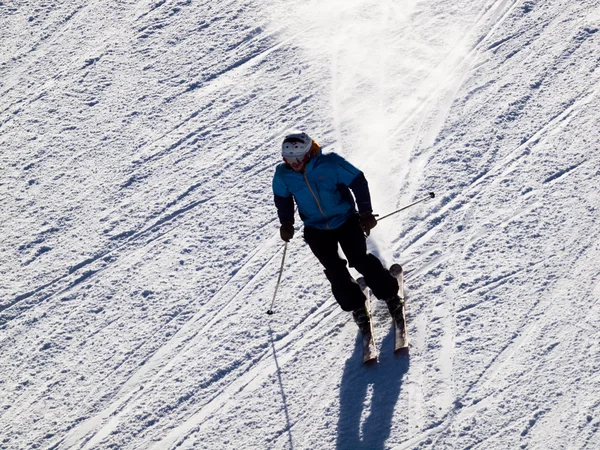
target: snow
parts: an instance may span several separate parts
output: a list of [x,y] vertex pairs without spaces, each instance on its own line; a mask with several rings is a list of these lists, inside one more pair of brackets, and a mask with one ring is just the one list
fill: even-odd
[[[352,1],[224,1],[180,0],[101,2],[0,2],[0,236],[0,449],[240,449],[565,449],[600,449],[600,310],[599,152],[600,4],[597,0]],[[398,262],[405,267],[410,358],[393,357],[393,337],[384,303],[374,303],[374,321],[381,358],[375,367],[363,367],[355,324],[334,302],[321,268],[301,238],[301,225],[289,246],[272,317],[265,314],[272,300],[283,251],[270,187],[282,135],[290,128],[303,128],[329,151],[337,151],[366,172],[377,214],[385,214],[435,191],[436,197],[381,222],[369,238],[369,248],[387,264]]]

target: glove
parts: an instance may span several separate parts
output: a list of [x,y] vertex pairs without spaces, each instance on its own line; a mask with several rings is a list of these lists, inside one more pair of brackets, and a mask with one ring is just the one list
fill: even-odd
[[293,224],[289,222],[286,222],[281,225],[280,229],[280,233],[281,239],[288,243],[293,236],[295,231],[294,228]]
[[377,220],[370,210],[369,212],[364,212],[360,214],[359,221],[360,225],[366,236],[370,236],[370,230],[377,225]]

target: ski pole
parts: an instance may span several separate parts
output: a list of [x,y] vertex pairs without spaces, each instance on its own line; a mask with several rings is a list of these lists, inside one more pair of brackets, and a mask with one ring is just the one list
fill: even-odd
[[284,263],[286,255],[287,247],[288,242],[286,241],[284,245],[284,249],[280,268],[278,278],[270,309],[266,311],[268,315],[272,315],[274,313],[273,311],[273,307],[278,289],[279,287],[283,271]]
[[378,222],[384,219],[400,212],[406,209],[424,201],[430,198],[434,198],[435,197],[435,193],[434,192],[430,192],[427,196],[412,203],[397,210],[377,219],[377,223]]

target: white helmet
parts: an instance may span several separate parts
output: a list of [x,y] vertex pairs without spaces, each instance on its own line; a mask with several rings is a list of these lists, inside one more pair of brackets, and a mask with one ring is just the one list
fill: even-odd
[[302,159],[311,149],[313,141],[307,134],[303,132],[291,133],[286,136],[282,144],[282,154],[283,158],[287,158]]

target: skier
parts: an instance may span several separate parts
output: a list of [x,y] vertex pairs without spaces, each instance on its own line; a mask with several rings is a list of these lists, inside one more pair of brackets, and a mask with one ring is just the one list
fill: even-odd
[[385,301],[389,311],[396,322],[401,321],[402,308],[397,281],[383,266],[376,256],[367,252],[366,237],[378,223],[372,212],[370,196],[367,180],[362,172],[336,153],[323,154],[319,145],[303,131],[286,135],[282,145],[283,162],[277,166],[273,180],[274,199],[281,225],[280,234],[282,239],[287,242],[294,236],[294,199],[304,226],[304,239],[325,270],[325,274],[331,284],[333,295],[343,310],[352,312],[354,320],[363,334],[370,332],[370,314],[365,305],[366,298],[362,290],[350,274],[345,261],[338,254],[339,243],[350,266],[362,274],[366,283],[377,298]]

